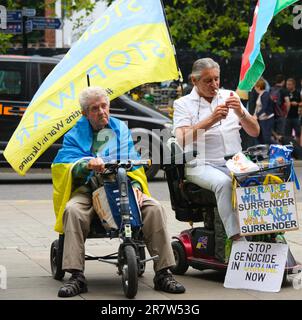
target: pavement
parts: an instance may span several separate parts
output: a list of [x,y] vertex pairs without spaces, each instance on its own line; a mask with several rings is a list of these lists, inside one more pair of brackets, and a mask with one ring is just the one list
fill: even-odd
[[[5,290],[0,284],[0,300],[62,300],[56,296],[62,282],[52,279],[50,264],[50,245],[57,238],[57,234],[52,230],[55,221],[51,200],[0,200],[0,275],[3,275],[3,265],[7,272],[7,285]],[[139,285],[136,300],[225,300],[302,300],[302,285],[299,290],[293,287],[293,276],[289,276],[289,282],[277,293],[272,293],[249,290],[227,289],[223,287],[224,277],[220,274],[211,270],[200,271],[190,268],[185,275],[176,278],[186,286],[186,293],[181,295],[175,295],[153,290],[153,275],[152,262],[148,262],[145,273],[139,280]],[[116,274],[117,269],[111,265],[96,261],[87,261],[85,273],[89,284],[89,292],[67,300],[126,300],[122,288],[121,277]],[[118,246],[118,239],[88,239],[86,243],[86,252],[97,255],[115,252]],[[286,237],[293,254],[298,261],[302,261],[302,234],[300,230],[287,232]],[[172,236],[189,227],[186,223],[176,221],[172,210],[168,201],[162,201],[167,211],[169,231]],[[298,212],[302,212],[302,203],[298,202],[297,206]],[[302,222],[300,217],[300,226]]]

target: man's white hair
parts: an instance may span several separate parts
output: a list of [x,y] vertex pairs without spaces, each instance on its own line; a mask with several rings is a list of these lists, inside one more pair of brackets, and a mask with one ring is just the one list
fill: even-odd
[[88,87],[83,90],[80,94],[79,97],[79,101],[82,111],[87,111],[88,107],[89,109],[89,104],[92,99],[96,99],[98,98],[105,97],[108,104],[109,105],[110,104],[110,100],[108,95],[106,91],[102,88],[97,86],[93,87]]
[[210,69],[214,68],[219,70],[220,72],[220,68],[219,64],[212,59],[210,58],[203,58],[195,61],[193,65],[192,70],[191,76],[193,76],[197,81],[200,79],[202,71],[205,69]]

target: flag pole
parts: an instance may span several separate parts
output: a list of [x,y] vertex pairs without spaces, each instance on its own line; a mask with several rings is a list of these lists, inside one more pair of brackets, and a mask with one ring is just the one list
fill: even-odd
[[183,80],[181,76],[181,73],[178,60],[176,53],[176,51],[172,36],[170,30],[168,21],[164,7],[163,2],[164,1],[160,0],[164,16],[166,25],[168,32],[170,40],[172,46],[174,51],[174,55],[178,71],[179,76],[178,80],[180,83],[183,92],[183,89],[182,84]]

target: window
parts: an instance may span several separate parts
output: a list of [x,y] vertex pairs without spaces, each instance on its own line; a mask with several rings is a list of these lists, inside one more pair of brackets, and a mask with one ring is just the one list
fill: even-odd
[[56,65],[55,64],[51,64],[41,63],[40,66],[40,83],[41,85],[44,80],[45,80],[48,75]]
[[6,100],[25,100],[25,84],[26,86],[25,79],[25,64],[16,62],[17,63],[9,62],[0,62],[0,98]]
[[21,92],[21,73],[17,71],[4,70],[0,70],[0,94],[9,95],[19,95]]

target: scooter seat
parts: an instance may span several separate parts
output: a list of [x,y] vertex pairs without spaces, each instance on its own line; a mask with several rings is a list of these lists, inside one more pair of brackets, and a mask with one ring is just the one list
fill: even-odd
[[216,198],[214,192],[211,191],[203,188],[191,182],[185,181],[183,185],[183,190],[189,202],[194,205],[198,205],[204,207],[216,207],[217,205]]

